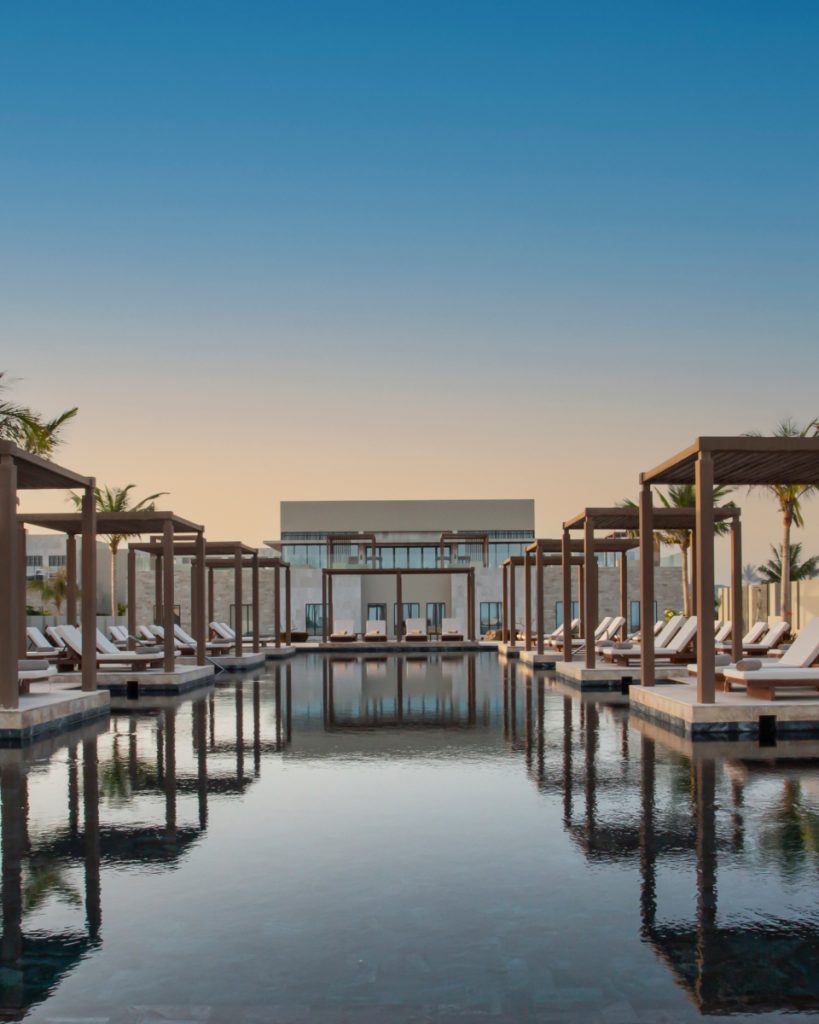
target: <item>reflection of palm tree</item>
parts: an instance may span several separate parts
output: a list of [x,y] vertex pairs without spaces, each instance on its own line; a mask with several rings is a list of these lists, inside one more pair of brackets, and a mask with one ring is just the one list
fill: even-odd
[[786,875],[794,874],[803,864],[808,854],[812,857],[819,852],[819,815],[805,804],[800,781],[793,779],[785,779],[780,800],[773,812],[766,819],[767,824],[760,838],[760,848],[766,861],[778,863]]
[[113,736],[112,757],[100,765],[100,793],[107,801],[116,805],[127,803],[133,795],[131,774],[133,769],[133,785],[140,789],[158,785],[158,779],[155,767],[142,760],[130,761],[121,755],[118,733]]
[[50,896],[54,896],[59,900],[72,906],[82,906],[82,897],[78,890],[64,879],[63,874],[64,866],[53,860],[41,861],[32,859],[27,872],[27,876],[23,884],[23,894],[24,912],[36,911]]

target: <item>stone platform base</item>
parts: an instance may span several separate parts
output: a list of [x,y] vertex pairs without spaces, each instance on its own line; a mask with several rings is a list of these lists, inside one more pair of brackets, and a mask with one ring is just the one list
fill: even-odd
[[520,643],[513,646],[507,642],[499,642],[497,646],[498,653],[501,654],[510,659],[516,659],[520,657],[523,649]]
[[33,693],[20,696],[18,709],[0,709],[0,746],[18,746],[36,741],[44,737],[79,727],[95,719],[110,715],[110,702],[108,693],[103,690],[91,691],[61,689],[54,691]]
[[773,701],[759,701],[738,692],[729,693],[717,692],[715,704],[697,704],[696,685],[686,682],[660,684],[647,688],[636,686],[630,687],[630,705],[632,713],[656,723],[671,732],[692,739],[757,739],[761,742],[776,742],[780,737],[819,736],[819,695],[806,699],[803,695],[779,698]]
[[570,684],[553,675],[543,676],[543,684],[552,692],[568,697],[582,704],[593,704],[597,706],[606,706],[627,708],[629,704],[628,694],[622,693],[620,689],[612,690],[582,690],[578,687]]
[[[198,666],[178,663],[172,673],[160,670],[140,671],[98,671],[97,676],[97,684],[99,688],[117,695],[127,695],[135,698],[144,693],[173,695],[183,693],[207,683],[215,677],[216,671],[212,665]],[[52,678],[61,683],[77,680],[76,674],[62,673]]]
[[554,670],[557,663],[562,662],[562,652],[548,647],[541,655],[535,650],[521,650],[519,657],[521,664],[534,669]]
[[237,671],[243,671],[263,667],[265,663],[266,659],[264,651],[244,653],[238,656],[234,654],[211,656],[210,661],[215,665],[224,670],[232,672]]
[[296,654],[296,647],[283,645],[279,647],[272,646],[263,648],[261,653],[263,653],[266,660],[283,660]]
[[[554,670],[561,680],[582,690],[607,690],[622,691],[640,683],[640,666],[620,666],[598,663],[594,669],[586,668],[582,660],[569,662],[558,661]],[[656,676],[658,681],[670,679],[679,673],[679,668],[656,666]]]
[[464,641],[424,642],[410,642],[389,640],[385,642],[367,643],[360,641],[345,643],[319,643],[313,649],[322,653],[353,654],[369,653],[380,654],[434,653],[454,654],[475,653],[483,651],[497,651],[499,645],[494,642]]

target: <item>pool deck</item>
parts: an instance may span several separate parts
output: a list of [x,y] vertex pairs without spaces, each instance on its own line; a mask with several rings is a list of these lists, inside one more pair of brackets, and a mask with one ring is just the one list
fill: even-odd
[[[187,692],[212,680],[216,673],[214,665],[197,666],[178,662],[172,673],[161,670],[137,671],[98,671],[97,676],[97,686],[102,690],[118,695],[136,691],[146,693],[174,695]],[[79,685],[78,673],[59,673],[53,677],[55,682]]]
[[520,643],[513,645],[507,642],[503,641],[497,644],[498,653],[509,659],[516,659],[520,657],[524,649]]
[[271,646],[262,647],[261,651],[264,655],[266,660],[283,660],[296,654],[296,647],[291,645],[283,645],[279,647]]
[[[32,687],[33,693],[20,696],[18,709],[0,709],[0,746],[19,746],[79,727],[98,718],[107,717],[110,712],[110,695],[103,690],[85,692],[79,689],[60,689],[36,690]],[[75,675],[74,682],[79,686],[79,679]]]
[[757,737],[765,733],[777,736],[819,736],[819,693],[807,700],[803,692],[794,696],[782,696],[772,701],[749,698],[743,693],[717,691],[714,704],[697,703],[696,685],[678,672],[678,681],[659,683],[653,687],[632,686],[629,690],[632,713],[664,726],[669,731],[697,740],[735,737],[745,739]]
[[238,655],[234,654],[216,655],[210,657],[210,662],[222,669],[231,672],[238,672],[263,667],[266,661],[266,654],[263,649],[258,652],[249,652]]
[[[586,668],[581,656],[571,662],[562,662],[560,651],[552,650],[539,655],[536,651],[522,651],[519,660],[521,668],[533,671],[552,671],[561,681],[581,691],[608,691],[621,692],[625,685],[630,686],[640,683],[640,666],[622,666],[600,663],[593,669]],[[679,671],[672,666],[665,667],[657,666],[657,680],[671,679]]]

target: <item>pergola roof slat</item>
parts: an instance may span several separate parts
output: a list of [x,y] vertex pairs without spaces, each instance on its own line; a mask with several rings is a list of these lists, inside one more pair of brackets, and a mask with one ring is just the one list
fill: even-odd
[[819,437],[766,437],[740,436],[736,437],[700,437],[691,445],[652,469],[641,474],[640,482],[652,484],[694,483],[694,468],[700,453],[710,453],[713,463],[715,485],[749,486],[770,484],[791,485],[819,483]]

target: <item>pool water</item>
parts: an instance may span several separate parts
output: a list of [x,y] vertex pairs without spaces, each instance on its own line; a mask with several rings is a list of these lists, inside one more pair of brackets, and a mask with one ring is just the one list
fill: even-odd
[[116,703],[111,721],[22,750],[2,750],[3,937],[0,970],[0,1019],[64,1022],[222,1021],[584,1021],[619,1024],[697,1020],[710,1015],[777,1020],[788,1014],[819,1017],[819,758],[819,746],[807,741],[767,749],[750,744],[689,745],[631,717],[620,695],[579,695],[545,674],[527,674],[487,653],[475,656],[346,658],[305,655],[249,679],[225,675],[203,695]]

